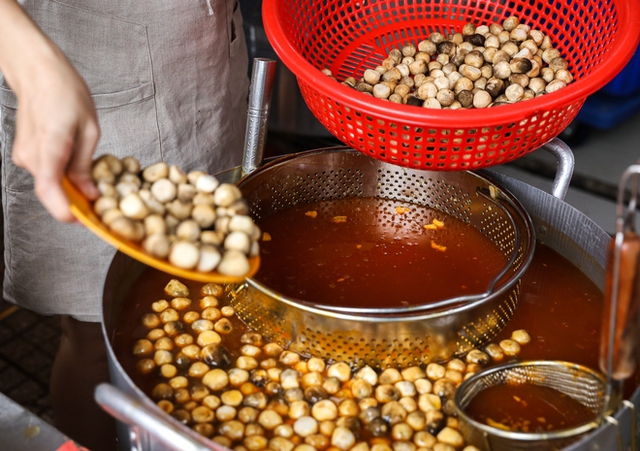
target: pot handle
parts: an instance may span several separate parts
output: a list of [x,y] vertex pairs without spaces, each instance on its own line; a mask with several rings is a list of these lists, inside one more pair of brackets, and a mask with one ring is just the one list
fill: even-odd
[[557,169],[552,188],[551,194],[555,197],[561,200],[564,200],[570,184],[573,173],[575,162],[574,156],[569,146],[559,139],[558,138],[554,138],[541,148],[544,149],[555,156],[557,163]]
[[112,385],[107,383],[102,383],[95,388],[94,397],[97,403],[108,413],[113,417],[131,427],[138,427],[150,434],[153,438],[167,446],[168,448],[183,451],[203,451],[208,450],[229,451],[213,442],[206,444],[200,443],[195,439],[190,437],[161,415],[150,408],[144,402]]

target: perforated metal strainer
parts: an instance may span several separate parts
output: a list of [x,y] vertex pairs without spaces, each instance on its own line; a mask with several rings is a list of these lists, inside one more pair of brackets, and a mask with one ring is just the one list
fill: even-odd
[[[487,369],[473,376],[458,387],[454,396],[461,431],[467,442],[483,450],[496,451],[511,451],[515,449],[531,451],[548,451],[559,450],[576,441],[600,425],[607,406],[614,404],[607,395],[607,380],[599,373],[587,367],[567,362],[555,361],[525,361],[505,364]],[[518,432],[491,426],[470,417],[466,410],[474,397],[483,391],[498,385],[538,386],[553,389],[561,396],[569,397],[585,407],[582,418],[575,418],[577,426],[543,432]],[[506,400],[494,399],[498,404]]]
[[499,332],[510,319],[517,306],[521,276],[530,263],[534,248],[534,237],[530,218],[514,197],[488,179],[472,172],[432,172],[403,168],[373,159],[349,148],[329,148],[299,153],[278,159],[263,166],[246,177],[238,184],[251,207],[252,214],[259,225],[261,219],[281,210],[301,204],[356,197],[371,197],[404,202],[435,209],[471,225],[495,244],[510,261],[483,293],[433,303],[403,307],[399,299],[396,308],[339,308],[286,297],[251,278],[233,288],[232,303],[238,314],[250,327],[287,348],[308,355],[379,367],[393,366],[404,367],[418,363],[445,360],[485,344]]

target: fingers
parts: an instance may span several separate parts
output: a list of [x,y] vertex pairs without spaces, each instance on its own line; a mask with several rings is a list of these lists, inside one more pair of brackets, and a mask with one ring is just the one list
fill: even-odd
[[70,205],[66,195],[63,190],[60,183],[57,183],[51,179],[45,179],[41,178],[36,180],[35,185],[35,192],[37,197],[48,212],[57,220],[63,222],[74,222],[75,220],[69,209]]
[[90,199],[95,199],[98,195],[98,191],[91,179],[91,167],[93,155],[100,135],[96,114],[89,96],[87,100],[67,103],[67,111],[60,111],[56,117],[42,112],[47,109],[47,103],[38,106],[25,101],[23,109],[18,111],[16,136],[12,151],[12,158],[15,164],[29,171],[34,178],[34,188],[36,196],[49,213],[57,220],[65,222],[75,221],[69,210],[69,202],[62,186],[63,173],[67,172],[69,180],[76,186]]
[[40,132],[28,133],[32,128],[19,129],[14,144],[12,152],[12,158],[15,164],[29,171],[34,176],[34,190],[38,199],[47,211],[57,220],[63,222],[71,222],[76,221],[69,209],[69,201],[62,187],[62,178],[65,171],[70,171],[69,178],[85,195],[92,199],[96,198],[98,192],[91,179],[91,165],[93,153],[99,137],[99,129],[96,121],[88,121],[76,130],[72,127],[66,128],[64,132],[60,130],[45,132],[40,128]]
[[91,169],[94,152],[98,142],[100,135],[98,124],[96,120],[92,120],[87,122],[79,132],[75,143],[75,147],[68,164],[66,172],[69,179],[88,199],[94,200],[99,196],[99,192],[93,181],[91,174]]
[[[71,222],[75,220],[69,209],[70,205],[67,197],[61,185],[62,175],[66,166],[67,156],[65,159],[64,155],[70,155],[71,149],[73,142],[69,140],[58,141],[52,139],[45,142],[34,143],[34,147],[42,149],[37,154],[32,156],[33,160],[30,160],[25,163],[25,168],[31,172],[34,178],[34,190],[37,197],[47,211],[56,219],[63,222]],[[14,152],[20,152],[21,149],[14,146]]]

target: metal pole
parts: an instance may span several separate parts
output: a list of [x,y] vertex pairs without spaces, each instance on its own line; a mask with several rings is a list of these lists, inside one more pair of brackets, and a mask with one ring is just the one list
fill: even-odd
[[266,140],[269,109],[276,68],[276,61],[271,59],[263,58],[255,58],[253,65],[251,83],[248,102],[248,109],[242,170],[245,175],[251,173],[260,166],[264,155],[264,147]]

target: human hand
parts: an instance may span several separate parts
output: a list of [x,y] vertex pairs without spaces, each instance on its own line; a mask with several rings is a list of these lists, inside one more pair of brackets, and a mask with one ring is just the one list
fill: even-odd
[[[10,26],[18,27],[15,31],[22,39],[12,39],[11,33],[3,34],[0,30],[0,65],[7,80],[17,96],[18,104],[16,134],[12,151],[12,160],[18,166],[27,170],[33,175],[35,193],[40,201],[53,217],[61,221],[69,222],[74,220],[69,210],[69,203],[61,184],[63,174],[90,199],[95,199],[99,193],[92,181],[90,171],[94,152],[100,134],[96,111],[89,90],[84,81],[57,46],[45,36],[40,31],[20,9],[8,10],[16,16]],[[8,7],[13,1],[4,4],[0,0],[0,9]]]
[[95,199],[99,193],[92,181],[90,171],[93,154],[99,138],[99,128],[96,114],[91,97],[83,81],[71,66],[58,62],[53,62],[40,80],[36,80],[23,92],[17,92],[18,104],[16,135],[12,152],[12,159],[16,165],[29,171],[34,176],[34,190],[39,200],[54,218],[67,222],[74,219],[70,213],[68,200],[61,186],[62,177],[65,171],[70,181],[88,198]]

